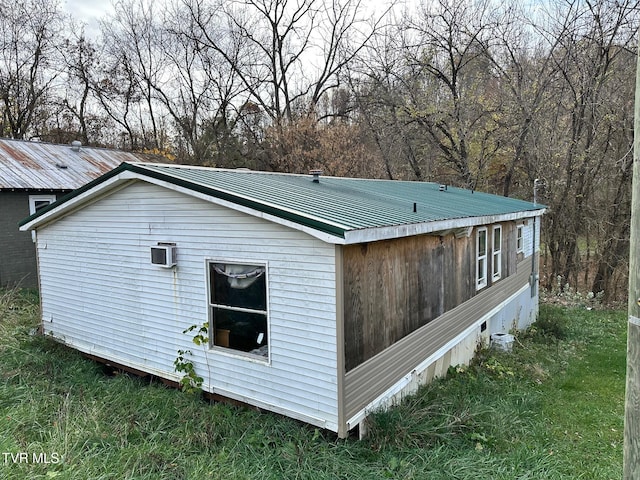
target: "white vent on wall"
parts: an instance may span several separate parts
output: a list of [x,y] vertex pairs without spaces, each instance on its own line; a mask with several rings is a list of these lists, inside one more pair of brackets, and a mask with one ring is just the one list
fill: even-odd
[[158,246],[151,246],[151,263],[165,268],[170,268],[176,265],[176,245],[169,243],[158,243]]

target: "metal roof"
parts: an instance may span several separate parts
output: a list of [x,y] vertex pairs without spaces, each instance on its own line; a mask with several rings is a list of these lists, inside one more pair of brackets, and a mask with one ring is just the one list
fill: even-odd
[[224,170],[173,165],[150,165],[140,164],[139,167],[183,182],[246,197],[266,205],[298,212],[340,225],[348,229],[357,229],[450,219],[505,214],[544,208],[530,202],[448,186],[441,192],[439,184],[426,182],[364,179],[321,176],[318,183],[313,182],[311,176],[304,175],[269,173],[254,171]]
[[45,190],[49,191],[58,190],[74,190],[115,168],[123,162],[157,161],[157,157],[153,156],[108,149],[82,146],[78,149],[70,145],[64,145],[27,141],[0,138],[0,190]]
[[[525,201],[448,186],[444,191],[439,184],[424,182],[362,179],[320,176],[319,182],[314,182],[311,176],[246,170],[231,170],[168,164],[124,163],[121,166],[23,221],[21,225],[33,222],[36,227],[39,222],[34,219],[85,193],[90,197],[93,189],[99,190],[101,184],[113,181],[147,180],[198,194],[214,201],[221,201],[234,207],[296,224],[302,227],[344,239],[351,243],[416,234],[535,216],[543,213],[545,206]],[[363,235],[356,232],[370,232]]]

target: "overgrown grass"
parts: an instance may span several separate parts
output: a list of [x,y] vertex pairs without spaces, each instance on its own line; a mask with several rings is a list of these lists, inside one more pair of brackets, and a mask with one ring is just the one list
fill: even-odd
[[[125,375],[107,375],[101,366],[43,336],[33,335],[38,313],[34,292],[0,292],[0,478],[123,479],[430,479],[612,479],[621,477],[626,323],[624,313],[543,305],[539,327],[519,336],[512,355],[483,349],[472,366],[452,369],[447,379],[435,381],[390,411],[372,416],[369,435],[366,440],[339,440],[332,434],[279,416],[221,404],[212,404],[153,382]],[[41,453],[46,453],[50,464],[32,462]],[[28,454],[28,462],[13,461],[21,453]]]

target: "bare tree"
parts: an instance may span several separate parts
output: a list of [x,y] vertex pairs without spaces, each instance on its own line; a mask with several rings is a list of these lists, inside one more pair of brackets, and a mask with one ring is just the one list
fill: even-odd
[[531,146],[535,144],[535,136],[540,134],[538,127],[541,120],[548,110],[548,93],[561,79],[558,66],[554,59],[555,52],[570,27],[565,21],[553,35],[547,35],[537,31],[531,20],[537,16],[531,8],[525,8],[514,2],[510,5],[506,5],[494,32],[496,36],[492,49],[491,61],[499,83],[499,91],[502,98],[502,107],[498,121],[500,142],[505,146],[503,158],[493,165],[493,170],[499,173],[492,181],[495,188],[502,184],[501,193],[507,197],[515,190],[519,194],[527,198],[531,193],[531,187],[538,176],[544,176],[545,172],[538,171],[538,149]]
[[[259,0],[227,1],[212,5],[202,0],[184,0],[193,21],[200,28],[194,38],[204,46],[210,47],[220,54],[234,71],[246,89],[252,102],[259,106],[277,124],[292,121],[297,114],[305,114],[315,107],[326,92],[339,86],[339,73],[368,42],[380,21],[369,23],[359,15],[363,10],[360,0],[302,0],[298,2],[287,0]],[[222,14],[227,19],[228,35],[220,38],[211,33],[220,31],[214,26]]]
[[350,116],[363,127],[369,143],[375,146],[383,162],[385,175],[388,179],[399,178],[414,178],[420,180],[429,179],[433,163],[430,155],[424,155],[426,143],[418,125],[406,114],[411,90],[420,87],[415,73],[406,60],[404,31],[392,21],[392,24],[377,32],[369,44],[349,67],[345,78],[353,93],[355,110]]
[[[227,166],[238,154],[234,131],[236,122],[239,116],[235,100],[244,93],[244,87],[238,80],[235,72],[218,52],[196,40],[198,27],[192,21],[184,20],[190,18],[189,11],[183,6],[175,6],[164,11],[162,19],[162,43],[158,45],[164,58],[165,72],[161,79],[150,84],[160,105],[167,110],[185,143],[185,153],[182,157],[196,163],[211,163],[216,165]],[[218,32],[209,31],[209,35],[218,36],[226,34],[223,26],[210,22],[210,28],[216,28]]]
[[[561,40],[555,44],[552,59],[561,78],[546,94],[547,117],[541,128],[549,142],[541,146],[544,153],[540,160],[539,171],[548,172],[550,210],[545,229],[546,243],[551,256],[551,275],[577,284],[577,274],[586,266],[581,263],[579,242],[601,228],[601,221],[612,213],[601,209],[595,198],[602,198],[599,188],[607,184],[606,178],[615,171],[615,166],[629,149],[629,126],[614,125],[621,116],[630,118],[632,105],[628,102],[609,103],[614,98],[619,102],[620,98],[616,93],[622,85],[616,72],[629,71],[623,66],[630,61],[627,53],[632,48],[637,29],[638,2],[629,0],[622,2],[605,0],[595,3],[577,0],[567,3],[557,3],[554,18],[558,20],[552,33]],[[621,239],[624,235],[624,224],[605,232]],[[613,185],[612,192],[622,201],[620,185]],[[606,244],[601,237],[600,246]]]
[[[167,141],[163,113],[157,110],[153,85],[158,82],[164,71],[163,57],[158,47],[162,44],[161,33],[155,21],[154,3],[146,0],[136,0],[132,2],[116,1],[114,16],[102,21],[102,29],[105,64],[102,78],[95,89],[103,106],[117,123],[124,128],[132,148],[164,148]],[[117,79],[116,84],[111,81]]]
[[2,113],[2,134],[21,139],[28,136],[39,109],[43,108],[52,94],[54,83],[59,73],[56,67],[61,39],[61,33],[65,18],[61,13],[56,2],[51,0],[28,0],[6,1],[0,2],[0,97]]
[[[78,124],[77,135],[84,144],[99,142],[98,132],[94,132],[90,132],[92,120],[90,116],[93,83],[98,61],[94,44],[85,37],[83,27],[76,27],[71,30],[80,32],[71,38],[65,39],[63,55],[66,72],[65,88],[61,92],[64,96],[60,99],[61,107],[68,112]],[[96,133],[96,137],[91,134]]]
[[140,107],[140,98],[137,80],[126,55],[112,55],[101,52],[103,61],[93,83],[93,90],[105,114],[121,129],[121,140],[116,145],[121,148],[135,150],[142,148],[140,129],[136,117],[136,112]]
[[[415,79],[408,92],[408,103],[404,106],[407,116],[420,125],[440,152],[443,163],[453,168],[463,185],[474,189],[479,184],[483,168],[499,146],[490,138],[497,127],[492,119],[501,99],[494,95],[490,55],[490,43],[496,23],[490,1],[472,3],[439,0],[434,3],[423,3],[418,15],[407,23],[407,41],[404,48],[412,71],[409,78]],[[472,143],[477,147],[472,153]]]

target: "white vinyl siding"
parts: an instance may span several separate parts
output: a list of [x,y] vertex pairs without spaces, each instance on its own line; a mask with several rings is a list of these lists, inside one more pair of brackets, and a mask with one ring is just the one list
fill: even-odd
[[534,239],[534,219],[529,219],[522,225],[523,229],[523,252],[525,257],[532,255],[534,251],[538,251],[540,246],[540,237],[541,231],[540,227],[541,221],[541,217],[536,217],[535,228],[535,240],[536,246],[533,245]]
[[[294,417],[333,430],[337,428],[337,380],[335,247],[298,231],[156,186],[139,181],[38,231],[37,245],[41,272],[43,324],[46,332],[85,352],[174,380],[180,379],[173,366],[178,350],[190,350],[197,373],[204,378],[203,389]],[[268,266],[269,360],[256,360],[204,345],[196,346],[191,340],[194,333],[181,333],[188,327],[208,322],[207,261],[222,260]],[[160,268],[150,262],[150,248],[160,242],[176,243],[177,265],[172,268]]]

